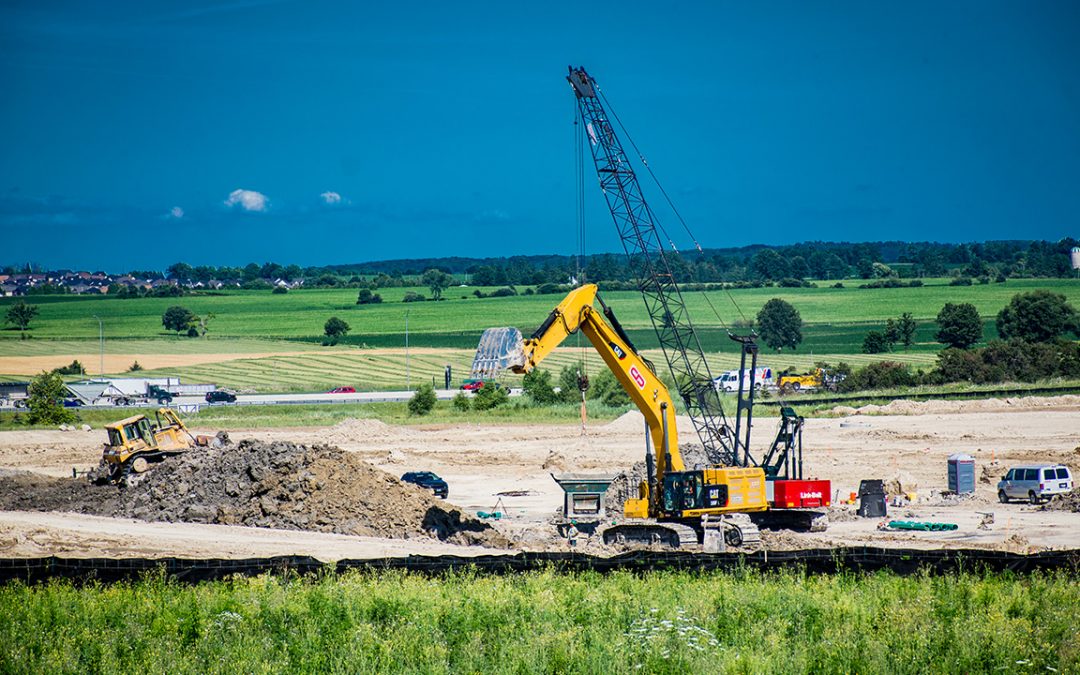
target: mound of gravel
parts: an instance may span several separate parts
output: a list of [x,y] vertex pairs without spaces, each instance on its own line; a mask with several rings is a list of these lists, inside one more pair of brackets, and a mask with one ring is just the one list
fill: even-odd
[[507,540],[487,524],[467,516],[418,487],[404,483],[342,450],[325,445],[308,446],[285,442],[268,443],[250,440],[225,448],[192,451],[162,463],[147,473],[130,478],[126,486],[94,485],[85,480],[53,479],[22,473],[0,475],[0,508],[73,511],[90,514],[155,521],[213,523],[394,538],[427,536],[459,544],[507,547]]

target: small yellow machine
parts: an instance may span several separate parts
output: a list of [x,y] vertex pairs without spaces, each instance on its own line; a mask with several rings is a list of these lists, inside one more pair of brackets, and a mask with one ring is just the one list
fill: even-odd
[[814,371],[803,374],[786,374],[779,377],[776,382],[777,386],[780,390],[785,392],[789,391],[812,390],[820,388],[824,385],[824,374],[821,368],[816,368]]
[[155,413],[153,422],[145,415],[137,415],[106,425],[108,440],[104,447],[102,458],[97,474],[100,479],[114,481],[124,478],[131,472],[141,473],[147,470],[150,464],[162,461],[168,457],[180,454],[196,446],[219,447],[228,441],[227,433],[220,432],[214,437],[192,435],[173,410],[161,407]]

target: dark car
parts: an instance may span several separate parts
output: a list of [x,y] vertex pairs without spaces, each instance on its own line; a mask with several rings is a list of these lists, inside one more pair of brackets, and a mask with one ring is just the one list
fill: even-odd
[[442,478],[431,472],[407,472],[401,478],[402,482],[411,483],[423,488],[432,490],[436,497],[445,499],[448,495],[448,484]]
[[221,390],[209,391],[205,396],[205,400],[209,403],[221,402],[230,403],[235,402],[237,399],[235,395],[227,391]]
[[81,400],[74,398],[68,398],[63,400],[63,407],[81,407],[83,404]]

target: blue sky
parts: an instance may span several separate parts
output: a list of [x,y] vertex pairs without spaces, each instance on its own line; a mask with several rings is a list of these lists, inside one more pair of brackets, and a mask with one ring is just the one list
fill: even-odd
[[[241,264],[251,260],[318,265],[415,256],[574,253],[576,245],[573,96],[564,79],[567,64],[584,65],[596,79],[705,247],[810,240],[972,240],[1077,236],[1080,207],[1080,3],[1074,2],[511,3],[425,2],[55,2],[38,0],[0,3],[0,261],[119,270],[162,267],[181,258],[194,264]],[[586,185],[588,252],[619,250],[614,229],[591,175]]]

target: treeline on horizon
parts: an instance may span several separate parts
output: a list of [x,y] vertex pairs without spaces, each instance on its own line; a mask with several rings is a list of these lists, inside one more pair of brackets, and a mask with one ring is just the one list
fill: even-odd
[[[738,248],[708,249],[689,255],[664,251],[679,282],[700,283],[727,283],[816,279],[820,280],[942,277],[949,275],[984,280],[1011,277],[1073,277],[1069,254],[1072,248],[1080,245],[1080,239],[1066,238],[1057,242],[1016,240],[956,244],[928,242],[810,242],[781,246],[752,245]],[[331,286],[373,280],[375,286],[415,285],[426,270],[436,269],[449,274],[466,275],[474,286],[562,284],[571,280],[621,282],[633,281],[624,254],[602,253],[579,257],[568,255],[537,255],[475,258],[469,257],[416,258],[321,266],[285,265],[273,262],[251,263],[243,267],[192,265],[178,261],[163,271],[132,270],[127,273],[141,279],[171,278],[181,282],[206,282],[217,279],[250,282],[260,279],[309,280],[311,286]],[[10,265],[3,270],[10,275],[28,270]]]

